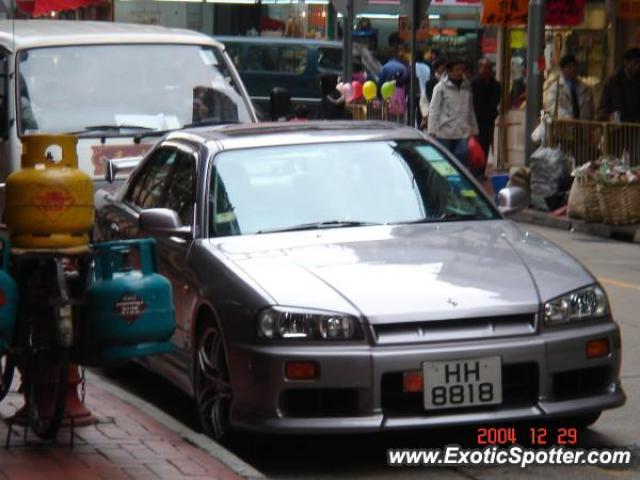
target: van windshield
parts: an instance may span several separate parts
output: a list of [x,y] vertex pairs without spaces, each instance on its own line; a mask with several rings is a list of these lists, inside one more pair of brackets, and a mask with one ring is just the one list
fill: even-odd
[[50,133],[91,131],[100,126],[104,127],[159,130],[172,129],[199,122],[250,122],[251,118],[248,108],[221,52],[213,46],[161,44],[119,44],[115,45],[84,45],[30,49],[19,52],[17,59],[18,89],[20,100],[18,119],[19,133]]

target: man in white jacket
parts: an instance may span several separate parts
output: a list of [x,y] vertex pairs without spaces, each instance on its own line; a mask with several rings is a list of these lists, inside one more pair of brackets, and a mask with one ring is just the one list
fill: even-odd
[[474,110],[471,86],[469,81],[465,79],[465,64],[461,61],[451,61],[447,67],[447,75],[438,83],[434,89],[429,109],[428,126],[428,133],[434,137],[455,155],[463,164],[467,166],[468,142],[469,137],[478,134],[478,126]]

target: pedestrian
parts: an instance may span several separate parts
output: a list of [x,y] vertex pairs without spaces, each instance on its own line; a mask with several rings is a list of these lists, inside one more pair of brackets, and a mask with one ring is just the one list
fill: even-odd
[[435,86],[430,104],[428,120],[428,133],[434,137],[454,154],[462,164],[467,165],[468,145],[469,136],[478,135],[478,126],[474,110],[471,86],[469,81],[465,77],[466,68],[464,62],[460,60],[453,60],[448,63],[446,76]]
[[604,84],[598,108],[597,115],[598,120],[603,121],[615,120],[628,123],[640,123],[640,47],[634,47],[627,50],[624,54],[623,58],[624,62],[622,67],[612,76],[606,80]]
[[[493,143],[495,125],[495,121],[498,115],[498,106],[500,102],[502,89],[500,83],[495,78],[494,73],[493,64],[488,58],[484,57],[478,61],[478,74],[472,81],[472,88],[474,109],[479,129],[478,139],[486,158],[489,154],[489,150]],[[482,171],[474,172],[480,176],[484,176],[484,167]]]
[[437,60],[443,58],[443,56],[440,49],[436,48],[432,48],[429,52],[427,63],[433,73],[435,67],[434,65]]
[[431,74],[430,78],[425,87],[425,91],[421,94],[419,102],[420,111],[422,118],[421,128],[426,129],[427,127],[427,120],[429,112],[429,107],[434,89],[437,84],[445,75],[447,63],[443,56],[433,61]]
[[399,52],[397,48],[391,57],[382,67],[379,77],[379,84],[380,88],[384,82],[396,80],[396,87],[406,85],[408,78],[408,70],[404,63],[399,58]]
[[417,77],[418,90],[416,93],[416,100],[415,104],[416,108],[416,125],[422,125],[422,117],[421,110],[419,107],[419,102],[422,95],[425,94],[427,82],[430,80],[431,72],[429,66],[425,63],[424,56],[424,52],[418,49],[414,57],[415,69],[416,79]]
[[521,76],[514,81],[511,88],[510,95],[510,109],[518,109],[522,108],[526,100],[526,85],[527,67],[524,62],[519,68],[521,69]]
[[[632,47],[625,52],[623,58],[623,66],[613,76],[605,81],[597,113],[598,120],[640,124],[640,47]],[[610,129],[610,153],[619,157],[623,156],[625,151],[633,158],[638,158],[640,154],[640,135],[625,135],[625,129]]]
[[553,118],[563,119],[592,120],[594,115],[593,96],[592,89],[578,78],[577,71],[578,63],[576,57],[572,54],[566,54],[560,60],[560,73],[556,81],[552,83],[545,96],[544,103],[545,110],[551,113]]

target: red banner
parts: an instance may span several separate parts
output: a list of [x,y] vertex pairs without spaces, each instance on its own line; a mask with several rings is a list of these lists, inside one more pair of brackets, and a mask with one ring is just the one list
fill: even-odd
[[528,0],[484,0],[483,5],[481,23],[492,25],[521,25],[526,24],[528,12]]
[[18,7],[24,12],[29,14],[33,17],[49,15],[53,12],[72,10],[87,6],[104,4],[106,0],[17,0],[16,2]]
[[545,25],[551,25],[574,26],[579,25],[583,22],[585,9],[585,0],[549,0],[547,4],[546,10]]

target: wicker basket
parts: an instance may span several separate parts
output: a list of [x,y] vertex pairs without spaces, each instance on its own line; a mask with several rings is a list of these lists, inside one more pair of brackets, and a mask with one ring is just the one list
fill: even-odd
[[604,184],[597,184],[598,195],[604,223],[615,225],[625,225],[629,224],[640,223],[640,182],[632,183]]
[[569,217],[582,219],[588,222],[602,222],[603,218],[600,202],[595,180],[592,177],[583,176],[576,177],[572,185],[568,200],[568,213]]

